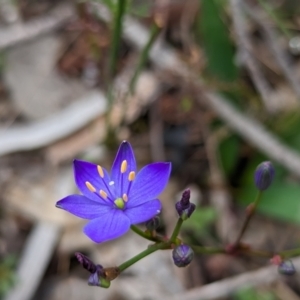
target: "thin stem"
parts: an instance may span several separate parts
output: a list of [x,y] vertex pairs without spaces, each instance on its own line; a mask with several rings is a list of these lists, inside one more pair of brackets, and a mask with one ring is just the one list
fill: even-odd
[[282,22],[273,11],[269,4],[262,0],[258,0],[259,3],[267,13],[273,20],[285,36],[290,39],[292,38],[292,36],[288,30],[287,30]]
[[135,225],[131,225],[131,230],[135,232],[137,234],[146,239],[151,241],[158,242],[162,241],[160,237],[153,237],[143,231],[136,226]]
[[143,258],[158,250],[164,249],[168,249],[170,248],[170,244],[169,242],[165,242],[163,243],[158,243],[153,245],[149,247],[145,250],[140,253],[127,261],[121,264],[118,268],[118,269],[121,273],[123,271]]
[[201,254],[213,254],[222,253],[226,253],[226,251],[222,248],[209,247],[199,246],[190,245],[190,246],[196,253]]
[[239,234],[237,238],[235,243],[233,244],[236,246],[238,246],[249,224],[252,218],[256,211],[258,205],[260,201],[262,195],[262,191],[259,191],[255,200],[252,207],[247,207],[250,208],[248,212],[247,211],[247,216],[243,224]]
[[116,10],[114,15],[112,36],[111,49],[109,60],[109,78],[112,79],[116,69],[118,54],[120,47],[121,38],[122,32],[123,17],[125,13],[126,7],[126,0],[118,0],[116,7]]
[[145,65],[149,56],[149,53],[157,37],[161,30],[161,28],[154,22],[151,28],[150,36],[139,57],[139,60],[132,78],[129,85],[131,94],[132,93],[134,93],[136,82],[139,75],[141,71]]
[[278,255],[279,255],[283,258],[285,258],[283,259],[289,258],[300,255],[300,248],[296,248],[296,249],[287,250],[279,252]]
[[175,243],[181,227],[183,223],[183,219],[181,218],[180,217],[177,221],[176,225],[171,236],[170,240],[169,240],[171,243]]
[[269,251],[261,250],[251,249],[252,248],[248,249],[242,249],[240,250],[243,254],[257,257],[270,258],[272,258],[274,255],[274,253]]

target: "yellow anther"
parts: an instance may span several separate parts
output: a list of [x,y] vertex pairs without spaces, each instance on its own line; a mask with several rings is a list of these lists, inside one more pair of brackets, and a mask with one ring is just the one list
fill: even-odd
[[125,173],[127,169],[127,161],[125,160],[124,159],[121,165],[121,173]]
[[128,176],[128,180],[131,181],[133,181],[135,178],[135,172],[133,171],[131,171]]
[[100,189],[99,194],[100,194],[102,198],[107,199],[107,193],[105,191],[101,190]]
[[96,189],[90,182],[86,181],[85,183],[87,188],[92,192],[95,192],[96,190]]
[[125,202],[129,201],[128,200],[128,198],[127,194],[124,193],[122,197],[122,198],[124,201]]
[[99,164],[97,167],[97,169],[99,174],[101,178],[104,178],[104,173],[102,168]]

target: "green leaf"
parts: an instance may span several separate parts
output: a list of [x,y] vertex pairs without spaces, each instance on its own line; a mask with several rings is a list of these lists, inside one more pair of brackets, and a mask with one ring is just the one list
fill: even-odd
[[234,298],[234,300],[274,300],[278,299],[273,295],[273,293],[269,291],[258,291],[253,288],[244,288],[235,293]]
[[200,235],[204,234],[207,228],[215,221],[216,217],[216,213],[214,209],[210,207],[198,207],[193,213],[189,219],[183,223],[182,228],[185,230],[191,230],[195,232]]
[[201,5],[200,12],[196,21],[196,31],[199,43],[202,44],[206,54],[208,62],[208,71],[219,80],[230,82],[237,79],[238,74],[236,65],[234,63],[234,52],[233,45],[229,37],[228,27],[221,18],[222,8],[222,2],[214,0],[202,0]]
[[219,152],[219,156],[224,173],[228,176],[230,175],[234,168],[236,164],[236,161],[239,156],[238,155],[239,151],[240,141],[238,137],[234,135],[231,135],[222,141],[219,145],[218,152]]
[[[261,201],[258,207],[258,211],[264,214],[287,222],[300,224],[300,188],[298,185],[287,182],[278,182],[274,184],[267,190],[263,193]],[[250,186],[246,186],[241,189],[238,194],[238,202],[243,205],[247,205],[254,201],[254,199],[257,193],[257,189],[252,185]]]

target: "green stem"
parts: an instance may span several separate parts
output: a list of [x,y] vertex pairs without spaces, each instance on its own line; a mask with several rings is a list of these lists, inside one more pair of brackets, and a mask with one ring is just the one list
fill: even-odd
[[111,50],[109,60],[109,77],[111,81],[116,69],[117,60],[120,47],[121,37],[122,31],[123,17],[125,13],[126,7],[126,0],[118,0],[115,13],[114,12],[113,29],[112,35]]
[[131,225],[131,230],[135,232],[135,233],[148,240],[156,242],[161,242],[163,241],[161,237],[153,237],[143,231],[136,226],[135,225]]
[[251,249],[252,248],[248,249],[241,249],[241,251],[243,254],[257,257],[270,258],[272,258],[274,255],[274,253],[272,252],[261,250]]
[[222,253],[226,253],[226,251],[222,248],[208,247],[198,246],[190,245],[190,246],[196,253],[201,254],[213,254]]
[[140,253],[127,261],[121,264],[118,268],[118,269],[121,273],[123,271],[143,258],[158,250],[165,249],[169,249],[170,247],[170,243],[168,242],[164,242],[166,243],[158,243],[153,245],[149,247],[145,250]]
[[180,229],[183,223],[183,219],[180,217],[177,221],[176,225],[171,236],[170,240],[168,240],[172,243],[175,243],[176,241],[176,239],[180,231]]
[[252,218],[255,213],[260,201],[262,195],[262,191],[259,191],[255,200],[253,206],[249,212],[248,211],[247,216],[243,224],[239,234],[234,244],[236,246],[238,246],[249,224]]
[[277,254],[279,255],[283,258],[285,259],[288,258],[294,257],[300,255],[300,248],[297,248],[295,249],[282,251]]
[[144,67],[146,63],[149,56],[149,53],[157,37],[161,30],[161,28],[154,22],[152,26],[149,39],[143,49],[139,57],[139,60],[132,78],[129,85],[131,94],[132,93],[134,93],[136,82],[139,75],[141,71]]
[[290,39],[292,38],[292,36],[288,30],[287,30],[282,22],[273,11],[269,4],[262,0],[258,0],[259,3],[267,13],[273,20],[285,36]]

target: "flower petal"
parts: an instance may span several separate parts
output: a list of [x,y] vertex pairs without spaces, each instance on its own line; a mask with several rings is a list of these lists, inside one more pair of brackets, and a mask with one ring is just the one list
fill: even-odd
[[[118,197],[122,197],[123,193],[127,193],[128,188],[129,184],[128,176],[131,171],[136,171],[136,162],[134,154],[131,146],[129,142],[125,141],[124,140],[120,146],[111,169],[111,180],[113,181],[117,191],[118,191]],[[125,172],[121,174],[121,167],[122,163],[125,159],[127,162],[127,168]]]
[[95,242],[98,243],[104,242],[109,240],[114,239],[124,234],[129,230],[130,226],[130,221],[128,217],[124,213],[124,211],[117,209],[112,208],[110,212],[96,219],[91,220],[84,228],[84,233],[91,239]]
[[171,168],[171,163],[154,163],[148,165],[141,169],[133,183],[128,196],[127,208],[131,208],[137,206],[154,199],[163,191],[167,184],[170,176]]
[[96,189],[99,194],[100,189],[104,191],[113,198],[114,201],[115,196],[108,191],[112,189],[109,188],[110,177],[107,171],[103,168],[104,179],[100,176],[97,169],[97,165],[89,162],[78,160],[74,160],[73,164],[75,180],[76,184],[78,188],[81,192],[83,194],[90,199],[99,202],[99,201],[104,204],[108,204],[108,200],[104,200],[96,193],[91,192],[86,185],[86,181],[93,185]]
[[112,207],[111,206],[103,205],[101,203],[93,201],[86,197],[81,195],[71,195],[62,199],[56,203],[56,207],[63,209],[81,218],[87,219],[91,219],[98,218],[105,214],[109,213],[112,209]]
[[161,204],[160,200],[156,199],[155,200],[151,200],[147,202],[146,202],[141,205],[128,209],[125,210],[125,214],[127,215],[131,222],[131,224],[137,224],[148,221],[149,220],[153,217],[160,213],[162,205]]

